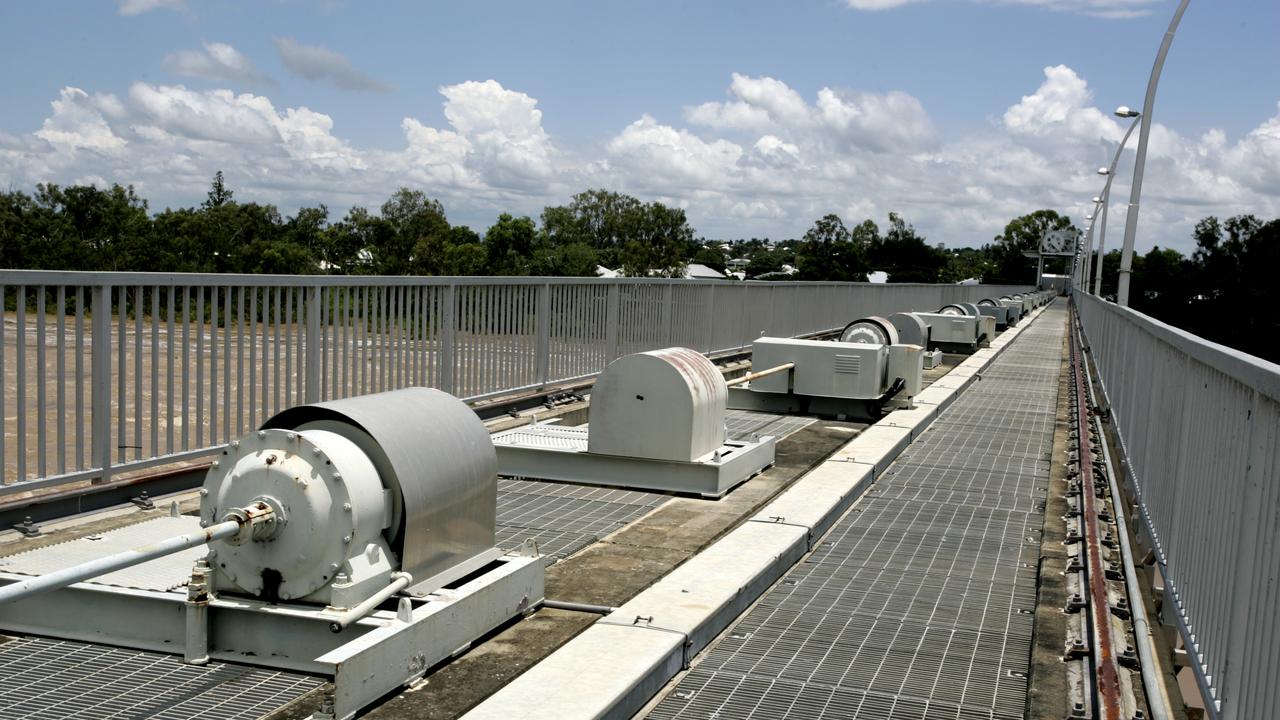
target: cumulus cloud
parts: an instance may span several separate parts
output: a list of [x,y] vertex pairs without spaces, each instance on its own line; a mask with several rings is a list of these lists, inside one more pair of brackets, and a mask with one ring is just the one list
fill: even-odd
[[373,78],[356,69],[348,58],[341,54],[318,45],[309,45],[303,44],[290,37],[279,37],[274,39],[276,50],[282,61],[291,71],[306,79],[327,82],[343,90],[381,92],[387,92],[392,89],[389,85]]
[[[970,0],[982,4],[1020,5],[1036,7],[1056,11],[1072,12],[1097,17],[1112,19],[1125,19],[1149,15],[1152,11],[1151,6],[1161,0]],[[845,0],[845,4],[854,10],[878,11],[891,9],[928,0]]]
[[258,71],[249,59],[229,44],[215,42],[203,43],[202,50],[186,50],[168,55],[164,58],[163,65],[165,69],[175,74],[212,80],[247,83],[260,83],[268,81],[267,77]]
[[184,0],[118,0],[118,10],[121,15],[135,15],[162,8],[177,9],[185,9],[185,4]]
[[844,91],[825,87],[820,90],[814,104],[810,104],[797,92],[781,81],[768,77],[755,78],[734,73],[728,92],[730,99],[724,102],[709,102],[685,109],[685,117],[690,123],[721,131],[773,133],[795,138],[803,137],[822,143],[858,147],[876,151],[926,148],[934,142],[934,132],[931,122],[918,100],[906,93],[896,91],[885,94]]
[[[315,107],[279,107],[266,95],[135,82],[122,97],[65,87],[51,103],[49,116],[29,134],[0,129],[0,186],[29,188],[38,182],[110,181],[135,184],[154,206],[198,204],[214,171],[223,169],[241,197],[280,204],[284,210],[324,201],[336,209],[356,204],[376,207],[399,185],[415,186],[444,201],[452,219],[484,226],[503,210],[532,215],[588,187],[605,187],[685,207],[698,232],[709,237],[799,237],[817,216],[836,211],[852,224],[869,216],[882,224],[889,210],[902,213],[933,242],[964,246],[989,241],[1011,217],[1048,206],[1080,220],[1085,202],[1102,188],[1095,169],[1109,161],[1124,125],[1097,106],[1086,80],[1069,67],[1053,66],[1038,85],[991,109],[992,122],[979,131],[950,135],[936,126],[921,101],[904,92],[868,93],[853,89],[823,88],[808,99],[780,79],[733,75],[723,96],[685,109],[683,119],[645,114],[594,141],[565,142],[548,134],[538,99],[493,80],[461,82],[439,88],[444,120],[438,127],[413,116],[399,121],[400,144],[395,150],[360,148],[345,140],[331,117]],[[1153,125],[1144,187],[1140,250],[1155,244],[1189,250],[1194,222],[1207,214],[1280,216],[1280,110],[1240,137],[1215,128],[1192,138],[1160,123]],[[1122,159],[1113,190],[1112,231],[1121,227],[1133,145]]]
[[112,96],[91,97],[83,91],[75,88],[63,88],[59,99],[52,102],[53,114],[45,120],[35,136],[61,151],[70,153],[81,149],[109,155],[118,155],[124,148],[127,142],[113,132],[102,112],[103,107],[115,109],[119,102]]
[[1092,96],[1086,82],[1067,66],[1059,65],[1044,69],[1045,80],[1033,94],[1022,97],[1020,102],[1010,107],[1003,115],[1004,127],[1016,133],[1043,136],[1059,136],[1065,133],[1074,139],[1088,142],[1100,139],[1118,141],[1124,133],[1120,125],[1097,108],[1089,106]]

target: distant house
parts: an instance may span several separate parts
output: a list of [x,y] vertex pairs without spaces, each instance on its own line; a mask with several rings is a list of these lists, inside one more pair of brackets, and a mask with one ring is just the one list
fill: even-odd
[[598,265],[596,269],[596,276],[602,278],[616,278],[621,277],[621,273],[617,271]]
[[980,279],[974,278],[969,278],[960,281],[955,284],[964,285],[978,285],[981,283]]
[[887,284],[890,275],[884,271],[874,271],[867,274],[867,282],[875,284]]
[[702,264],[696,263],[691,263],[685,266],[684,277],[692,279],[726,279],[726,275],[714,269]]

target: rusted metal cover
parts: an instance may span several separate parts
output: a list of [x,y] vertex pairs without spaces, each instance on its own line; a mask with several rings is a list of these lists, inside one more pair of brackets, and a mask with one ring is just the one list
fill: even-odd
[[371,459],[388,488],[400,497],[395,513],[400,517],[389,532],[392,551],[399,556],[402,570],[412,574],[416,583],[434,578],[439,585],[452,581],[450,575],[469,572],[480,558],[494,554],[497,461],[490,435],[476,414],[458,398],[431,388],[413,387],[399,390],[290,408],[269,419],[261,428],[320,429],[341,433],[360,446]]
[[722,374],[711,361],[695,350],[676,347],[624,356],[611,363],[600,376],[591,395],[588,449],[589,453],[690,462],[697,461],[721,448],[726,441],[725,420],[727,389]]

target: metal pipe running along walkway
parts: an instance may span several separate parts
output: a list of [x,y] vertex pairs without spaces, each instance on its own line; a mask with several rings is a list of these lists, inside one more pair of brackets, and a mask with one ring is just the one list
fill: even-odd
[[918,437],[806,559],[789,571],[649,712],[652,720],[763,720],[849,718],[1023,718],[1027,701],[1039,555],[1057,403],[1065,309],[1057,304],[1002,355]]

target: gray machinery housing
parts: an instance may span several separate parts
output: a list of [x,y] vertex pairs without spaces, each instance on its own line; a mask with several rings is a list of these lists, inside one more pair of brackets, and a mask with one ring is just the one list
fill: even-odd
[[975,313],[970,315],[968,309],[957,304],[944,306],[938,313],[929,313],[919,312],[911,313],[929,326],[930,338],[928,348],[949,351],[974,352],[983,340],[994,337],[994,318],[984,318]]
[[998,301],[1002,305],[1008,309],[1010,313],[1010,317],[1015,320],[1019,320],[1025,315],[1023,302],[1014,300],[1008,296],[1001,296]]
[[611,363],[598,378],[591,394],[588,426],[569,427],[539,422],[493,435],[501,475],[646,489],[718,497],[774,463],[774,437],[744,442],[727,440],[725,418],[728,389],[719,368],[699,352],[685,348],[671,348],[623,356]]
[[[832,417],[878,418],[886,404],[893,402],[905,405],[922,389],[924,348],[916,345],[895,345],[837,342],[762,337],[754,341],[752,351],[753,375],[761,373],[746,385],[729,388],[729,406],[733,408],[771,412],[813,414]],[[789,364],[794,366],[783,371],[769,372]]]
[[173,514],[116,530],[12,556],[0,574],[0,629],[161,652],[181,652],[189,664],[205,664],[210,658],[322,675],[331,681],[331,717],[343,720],[517,615],[536,607],[543,598],[543,561],[532,551],[505,555],[495,547],[496,457],[486,429],[472,410],[456,398],[434,389],[410,389],[292,408],[273,417],[261,429],[229,444],[211,465],[202,489],[199,518]]
[[978,309],[981,314],[995,318],[997,330],[1002,330],[1017,323],[1017,318],[1012,316],[1010,309],[1000,303],[1000,301],[990,298],[984,298],[976,304]]
[[923,359],[923,369],[928,370],[933,369],[940,365],[942,360],[942,353],[931,349],[931,325],[917,314],[908,312],[901,312],[890,315],[887,319],[896,329],[901,344],[916,345],[926,349]]

